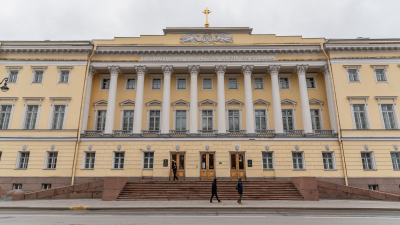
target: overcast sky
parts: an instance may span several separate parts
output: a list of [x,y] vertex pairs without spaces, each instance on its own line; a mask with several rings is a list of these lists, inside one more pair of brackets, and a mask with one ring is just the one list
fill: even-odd
[[203,27],[205,22],[205,16],[202,12],[207,6],[212,12],[209,16],[210,27],[253,27],[253,34],[274,34],[278,36],[299,35],[307,37],[346,38],[366,37],[375,38],[400,38],[400,0],[94,0],[0,0],[0,40],[76,40],[109,39],[116,37],[137,37],[141,35],[161,35],[164,28],[169,27]]

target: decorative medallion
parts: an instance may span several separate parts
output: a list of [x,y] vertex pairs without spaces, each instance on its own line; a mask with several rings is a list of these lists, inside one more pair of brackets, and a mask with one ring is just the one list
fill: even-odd
[[205,146],[205,150],[208,152],[210,148],[210,147],[207,143]]
[[55,149],[55,145],[51,145],[51,151],[54,151]]
[[365,152],[368,152],[369,150],[369,145],[363,145]]
[[397,151],[398,153],[398,145],[393,145],[393,147],[396,153]]
[[240,146],[238,145],[240,144],[235,144],[235,150],[238,151],[239,151]]
[[265,151],[269,152],[268,151],[270,150],[270,146],[269,145],[265,145]]
[[92,151],[93,145],[88,145],[88,151]]
[[23,145],[22,148],[23,151],[26,151],[27,149],[27,145]]
[[295,148],[296,152],[299,152],[299,145],[295,145]]
[[117,145],[117,150],[120,151],[121,151],[122,145]]
[[179,152],[180,148],[180,145],[176,145],[175,147],[177,152]]
[[148,152],[149,151],[151,150],[151,145],[147,145],[146,147]]
[[325,149],[328,153],[330,150],[330,145],[325,145]]
[[217,34],[190,34],[182,35],[180,39],[180,43],[184,43],[203,44],[208,45],[218,43],[234,43],[233,38],[233,36],[229,34],[221,33],[220,34],[216,33]]

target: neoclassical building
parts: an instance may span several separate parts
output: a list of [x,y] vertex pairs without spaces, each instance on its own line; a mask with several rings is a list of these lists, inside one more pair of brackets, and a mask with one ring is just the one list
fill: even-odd
[[227,27],[223,28],[164,28],[164,35],[146,35],[135,38],[116,38],[112,40],[72,41],[2,41],[0,47],[0,78],[8,78],[9,91],[0,94],[0,185],[6,189],[38,190],[84,182],[105,177],[127,177],[131,180],[168,180],[173,177],[172,166],[177,165],[180,180],[236,180],[240,178],[251,180],[269,179],[286,180],[292,177],[309,176],[335,183],[392,192],[400,192],[400,154],[397,147],[400,142],[400,125],[397,110],[397,98],[400,94],[400,39],[340,39],[304,38],[296,36],[254,35],[249,27]]

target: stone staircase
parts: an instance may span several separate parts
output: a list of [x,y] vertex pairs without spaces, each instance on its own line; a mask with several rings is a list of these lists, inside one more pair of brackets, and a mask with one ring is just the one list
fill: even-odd
[[[208,200],[211,196],[211,191],[212,181],[182,181],[177,182],[169,181],[142,181],[140,182],[128,182],[118,196],[117,201],[142,200]],[[243,200],[304,200],[298,189],[289,181],[243,181]],[[218,195],[221,200],[236,200],[238,196],[237,190],[235,188],[237,181],[218,181],[217,185],[218,189]],[[216,201],[215,196],[213,201]]]

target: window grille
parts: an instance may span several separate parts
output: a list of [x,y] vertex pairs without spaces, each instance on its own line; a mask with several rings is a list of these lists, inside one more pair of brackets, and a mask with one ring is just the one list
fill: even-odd
[[289,89],[289,78],[280,78],[280,85],[281,89]]
[[397,129],[395,118],[394,110],[393,108],[393,104],[382,104],[381,107],[382,115],[384,123],[384,129]]
[[70,71],[64,70],[65,71],[61,71],[60,78],[59,84],[60,83],[68,83],[69,81],[69,79]]
[[398,152],[393,152],[391,154],[391,158],[394,171],[395,170],[400,170],[400,153]]
[[335,165],[333,153],[329,152],[324,152],[322,153],[323,161],[324,170],[333,170],[335,169]]
[[126,89],[130,89],[131,90],[135,89],[135,84],[136,80],[134,79],[127,79],[127,84]]
[[53,120],[52,129],[63,129],[64,120],[65,112],[65,105],[55,105],[54,107]]

